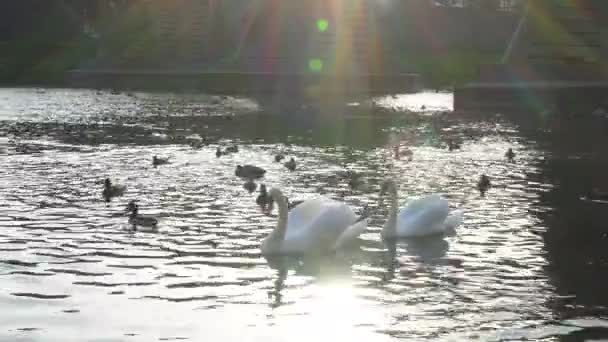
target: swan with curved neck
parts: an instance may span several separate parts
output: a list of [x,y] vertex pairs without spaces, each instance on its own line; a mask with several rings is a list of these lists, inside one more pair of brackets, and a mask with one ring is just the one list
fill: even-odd
[[268,193],[278,207],[278,219],[276,227],[262,242],[261,249],[264,254],[304,254],[320,252],[330,252],[340,248],[356,239],[367,228],[367,220],[362,220],[344,203],[321,197],[305,201],[289,211],[287,199],[279,189],[273,188]]
[[436,194],[426,196],[409,202],[407,206],[399,210],[398,205],[398,188],[396,183],[391,180],[387,180],[382,184],[381,195],[388,193],[390,200],[390,204],[388,217],[381,234],[384,239],[388,239],[416,237],[447,233],[462,223],[462,211],[458,210],[450,212],[447,200]]

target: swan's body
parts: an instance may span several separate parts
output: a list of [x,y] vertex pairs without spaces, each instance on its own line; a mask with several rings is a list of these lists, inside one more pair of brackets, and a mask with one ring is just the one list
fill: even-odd
[[107,177],[104,182],[104,191],[103,189],[102,195],[106,201],[107,202],[108,202],[114,197],[118,197],[123,195],[126,189],[126,186],[116,185],[112,184],[111,180]]
[[128,206],[126,210],[130,211],[129,220],[129,224],[132,224],[133,230],[146,231],[156,231],[157,229],[158,220],[155,217],[142,215],[138,214],[138,210],[139,208],[137,204],[133,201],[131,201]]
[[416,200],[410,201],[407,206],[399,210],[398,207],[398,201],[397,186],[393,181],[388,181],[383,184],[383,192],[389,192],[391,203],[388,219],[382,231],[383,238],[388,239],[418,237],[448,233],[462,223],[462,211],[458,210],[450,212],[448,201],[437,194],[426,196]]
[[367,220],[360,220],[357,216],[346,204],[322,197],[307,200],[288,212],[288,203],[286,197],[277,189],[272,189],[269,193],[278,206],[279,210],[279,217],[277,225],[273,232],[263,241],[261,248],[264,254],[307,254],[317,252],[330,252],[340,248],[357,238],[367,228]]

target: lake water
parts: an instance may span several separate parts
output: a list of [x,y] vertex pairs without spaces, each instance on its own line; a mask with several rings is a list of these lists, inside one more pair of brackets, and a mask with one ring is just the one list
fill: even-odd
[[[41,89],[0,89],[0,341],[387,341],[391,339],[461,341],[597,341],[608,337],[606,204],[584,197],[590,187],[606,189],[605,124],[587,120],[557,120],[540,115],[514,122],[499,113],[451,113],[451,94],[433,93],[394,96],[336,106],[296,106],[285,110],[267,109],[257,100],[190,95],[154,94],[120,94],[83,90]],[[341,255],[323,260],[265,260],[259,249],[261,240],[274,228],[276,217],[263,215],[234,172],[236,164],[254,164],[268,170],[261,183],[281,188],[291,199],[307,199],[319,193],[347,202],[357,212],[366,205],[372,221],[357,247]],[[464,209],[466,219],[455,235],[398,242],[393,248],[384,244],[379,236],[387,211],[378,205],[380,181],[392,177],[400,186],[401,200],[439,191],[450,201],[452,207]],[[142,213],[160,218],[158,233],[130,232],[124,210],[127,202],[138,199]],[[412,161],[393,159],[387,145],[395,134],[404,136],[415,156]],[[126,195],[105,204],[100,193],[105,176],[127,186]],[[476,181],[483,172],[491,177],[494,186],[484,198],[475,190]],[[291,173],[273,159],[278,152],[297,159],[297,170]],[[365,182],[353,190],[347,185],[346,170],[361,174]],[[237,143],[240,152],[217,158],[214,151]],[[171,164],[155,168],[151,164],[152,155],[170,158]],[[205,136],[211,144],[194,150],[188,142]],[[445,145],[450,138],[462,141],[462,149],[450,152]],[[503,155],[510,146],[517,152],[516,163],[508,163]],[[442,119],[434,111],[448,111]]]

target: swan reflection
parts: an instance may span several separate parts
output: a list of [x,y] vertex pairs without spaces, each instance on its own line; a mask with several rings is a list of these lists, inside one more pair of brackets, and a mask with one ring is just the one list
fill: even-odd
[[383,281],[390,281],[395,277],[394,273],[400,264],[398,257],[412,257],[414,261],[431,265],[437,264],[439,260],[445,257],[449,248],[449,243],[442,235],[418,238],[391,240],[386,240],[385,244],[387,248],[387,252],[385,258],[385,263],[387,270]]

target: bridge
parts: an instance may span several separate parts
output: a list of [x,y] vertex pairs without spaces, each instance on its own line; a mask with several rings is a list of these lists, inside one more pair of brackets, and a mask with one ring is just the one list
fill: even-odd
[[150,0],[146,1],[126,1],[127,5],[119,11],[108,8],[103,17],[111,18],[104,32],[94,32],[99,38],[98,56],[70,72],[70,84],[74,86],[116,88],[180,88],[201,90],[212,93],[248,93],[301,95],[328,94],[371,94],[400,92],[417,89],[420,85],[417,75],[386,66],[375,23],[379,20],[373,0],[297,1],[257,0],[244,2],[240,0]]
[[578,111],[582,109],[591,111],[600,107],[606,108],[606,94],[608,94],[608,70],[604,65],[603,60],[608,54],[607,26],[608,12],[608,2],[599,0],[533,0],[529,0],[505,52],[502,63],[482,66],[476,81],[455,90],[454,103],[455,110],[518,109],[541,111],[548,109],[573,110]]

